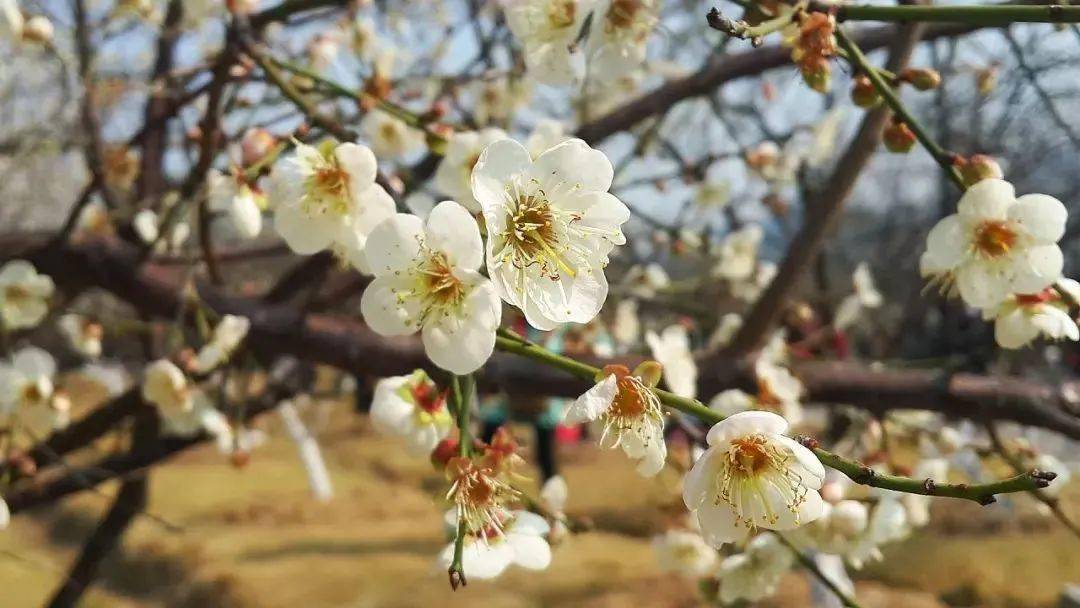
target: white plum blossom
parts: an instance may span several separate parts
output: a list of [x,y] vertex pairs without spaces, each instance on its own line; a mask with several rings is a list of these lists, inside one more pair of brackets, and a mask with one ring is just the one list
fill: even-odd
[[755,409],[756,405],[756,401],[753,396],[738,389],[727,389],[713,397],[709,404],[709,408],[725,417],[741,412]]
[[74,350],[87,358],[94,359],[100,357],[102,350],[102,339],[104,331],[103,326],[92,319],[76,313],[67,313],[60,317],[58,324],[59,329]]
[[627,457],[638,461],[637,472],[644,477],[655,476],[663,467],[666,460],[667,450],[663,435],[664,421],[661,403],[653,389],[659,380],[659,364],[646,362],[632,372],[621,366],[608,366],[601,373],[605,375],[599,382],[580,397],[567,409],[564,420],[565,424],[579,424],[586,421],[596,421],[604,427],[599,443],[603,447],[621,447]]
[[209,398],[199,387],[193,384],[175,364],[165,359],[161,359],[152,363],[145,369],[141,392],[143,399],[156,407],[166,433],[178,436],[189,437],[205,431],[216,437],[221,447],[231,441],[231,432],[227,419],[214,407]]
[[547,150],[572,138],[565,133],[564,125],[560,121],[549,119],[542,119],[535,126],[532,132],[526,140],[526,147],[533,159],[537,158]]
[[690,340],[686,327],[679,323],[666,327],[659,335],[652,331],[647,332],[645,338],[653,358],[663,366],[665,382],[670,390],[680,396],[694,399],[697,393],[697,367],[690,348]]
[[757,268],[750,278],[743,280],[736,280],[732,281],[729,287],[730,291],[733,296],[746,302],[754,302],[771,283],[778,271],[777,267],[774,263],[768,262],[762,262],[757,265]]
[[[506,513],[501,517],[501,533],[485,535],[469,535],[463,543],[462,566],[466,580],[487,580],[496,578],[513,564],[529,570],[545,570],[551,563],[551,549],[544,537],[550,530],[549,524],[540,516],[530,512],[518,510]],[[439,553],[438,562],[442,569],[448,569],[454,560],[455,543],[451,542]],[[456,522],[456,514],[451,515]]]
[[[1040,336],[1055,340],[1066,339],[1076,341],[1080,338],[1080,331],[1075,320],[1069,315],[1069,305],[1053,287],[1049,287],[1036,294],[1030,295],[1014,294],[1008,296],[997,306],[983,310],[984,319],[994,319],[995,340],[999,346],[1009,349],[1021,348]],[[1059,284],[1069,283],[1073,285],[1077,282],[1070,279],[1060,279]]]
[[644,298],[649,298],[656,295],[658,291],[668,288],[671,283],[670,278],[663,266],[654,261],[643,266],[636,264],[632,266],[623,277],[622,284],[628,287],[632,294]]
[[729,604],[742,600],[756,602],[774,593],[782,577],[792,566],[794,559],[793,553],[779,541],[776,535],[765,533],[757,535],[749,541],[743,551],[727,557],[720,564],[717,575],[720,581],[719,596],[722,603]]
[[245,181],[240,173],[227,175],[212,169],[207,175],[208,195],[208,203],[211,209],[223,214],[229,221],[234,233],[244,239],[252,239],[260,234],[262,227],[262,211],[266,204],[264,194]]
[[780,414],[791,424],[798,424],[802,419],[801,399],[804,389],[802,382],[792,374],[787,368],[777,364],[765,356],[761,356],[755,364],[755,374],[758,386],[758,390],[755,401],[755,409],[768,410]]
[[52,42],[54,34],[54,27],[51,21],[43,15],[34,15],[26,18],[20,9],[16,0],[0,0],[0,37],[9,38],[17,42],[32,43],[46,45]]
[[137,235],[143,243],[148,244],[156,243],[159,235],[158,218],[156,213],[153,209],[145,208],[137,212],[132,219],[132,227]]
[[868,264],[862,262],[857,265],[852,277],[854,292],[843,299],[834,316],[833,324],[836,329],[844,329],[854,324],[864,309],[874,309],[881,306],[884,299],[882,295],[876,288]]
[[215,327],[210,339],[197,353],[194,364],[194,370],[202,374],[211,371],[227,360],[244,339],[250,328],[250,321],[246,317],[226,314],[221,319]]
[[707,175],[705,179],[696,188],[693,200],[696,206],[703,211],[718,209],[722,208],[729,204],[731,200],[731,185],[728,181]]
[[379,109],[367,113],[360,124],[360,130],[378,158],[401,161],[425,146],[425,139],[423,131],[412,127],[399,118]]
[[530,325],[540,330],[550,330],[564,322],[587,323],[597,315],[607,296],[608,286],[604,270],[613,247],[626,243],[620,226],[630,218],[629,209],[609,191],[613,177],[613,167],[605,154],[576,138],[555,146],[533,161],[527,150],[516,141],[505,139],[486,147],[472,174],[473,195],[482,207],[488,233],[487,250],[487,269],[498,293],[507,302],[521,309]]
[[549,534],[549,540],[551,544],[555,544],[568,535],[569,531],[566,521],[565,511],[568,498],[569,489],[565,478],[560,475],[554,475],[545,482],[540,491],[540,499],[549,511],[552,528]]
[[687,508],[695,514],[704,537],[713,547],[739,540],[756,529],[790,530],[814,521],[821,515],[823,502],[818,492],[825,474],[824,468],[810,450],[783,434],[789,423],[773,412],[751,411],[735,414],[713,426],[706,438],[709,447],[694,464],[684,481],[683,497]]
[[996,306],[1012,294],[1037,294],[1055,282],[1062,275],[1063,257],[1057,242],[1064,233],[1067,216],[1066,207],[1055,198],[1040,194],[1029,194],[1017,198],[1012,183],[997,179],[985,179],[971,186],[959,200],[957,213],[942,219],[927,236],[927,248],[920,260],[921,274],[948,289],[954,285],[966,304],[983,309]]
[[368,325],[382,335],[410,335],[420,330],[427,355],[438,366],[457,374],[471,373],[484,364],[493,352],[496,331],[501,320],[501,302],[493,284],[479,272],[483,259],[483,247],[477,223],[464,207],[452,201],[445,201],[433,208],[425,224],[414,215],[398,214],[377,227],[369,237],[368,259],[375,279],[366,289],[361,299],[361,310]]
[[7,330],[13,330],[30,328],[39,324],[48,312],[49,302],[55,288],[53,281],[49,276],[40,274],[30,262],[23,260],[13,260],[0,267],[0,324]]
[[58,393],[55,389],[54,380],[56,373],[56,362],[49,353],[37,347],[26,347],[14,353],[9,361],[0,362],[0,415],[15,414],[21,416],[27,416],[34,420],[40,420],[57,427],[64,426],[67,419],[66,400],[57,400]]
[[831,554],[842,555],[853,549],[868,526],[869,510],[864,503],[853,500],[842,500],[834,505],[827,502],[823,504],[822,517],[799,530],[802,541],[819,551]]
[[606,5],[594,14],[593,26],[589,39],[589,77],[601,83],[616,80],[640,66],[645,60],[647,42],[658,21],[660,0],[607,0]]
[[733,281],[743,281],[752,277],[757,266],[758,249],[764,234],[762,228],[756,224],[752,224],[746,227],[728,234],[722,241],[717,252],[719,259],[714,270],[714,275]]
[[869,521],[865,530],[845,556],[848,562],[856,569],[860,569],[868,562],[882,559],[881,545],[903,539],[910,534],[911,530],[906,509],[894,495],[885,497],[877,502],[872,509]]
[[416,370],[412,374],[381,379],[376,383],[370,414],[372,424],[379,433],[398,436],[405,440],[408,451],[415,455],[429,454],[441,440],[447,437],[454,425],[454,421],[447,407],[445,396],[423,370]]
[[665,533],[654,536],[652,542],[653,549],[662,570],[675,573],[690,579],[697,579],[712,575],[719,562],[719,556],[716,550],[707,544],[698,532],[679,529],[669,529]]
[[576,43],[589,10],[588,2],[584,0],[507,0],[504,4],[507,23],[511,31],[523,47],[526,67],[530,76],[538,82],[553,85],[569,85],[581,82],[585,71],[585,56]]
[[434,179],[435,188],[443,194],[465,206],[471,213],[480,213],[481,205],[474,197],[471,185],[471,178],[473,170],[485,148],[491,143],[507,138],[506,132],[497,128],[487,128],[478,131],[455,132],[448,139],[444,155],[436,171]]
[[366,261],[363,254],[367,236],[376,225],[395,214],[394,201],[381,185],[376,183],[376,158],[369,148],[358,144],[327,141],[318,148],[298,143],[296,155],[277,164],[271,177],[271,197],[275,211],[274,226],[294,252],[306,256],[329,248],[362,270],[366,270]]

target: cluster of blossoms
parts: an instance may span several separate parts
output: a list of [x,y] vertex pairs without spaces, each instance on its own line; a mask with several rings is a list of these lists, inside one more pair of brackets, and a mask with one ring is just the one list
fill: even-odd
[[985,318],[994,320],[996,341],[1004,348],[1020,348],[1041,335],[1054,339],[1079,339],[1080,331],[1069,313],[1064,296],[1074,300],[1078,291],[1076,282],[1062,278],[1064,258],[1057,243],[1064,233],[1067,217],[1066,207],[1055,198],[1040,193],[1017,197],[1011,183],[998,179],[984,179],[971,186],[960,199],[956,213],[941,220],[928,234],[926,250],[920,260],[921,273],[949,295],[958,294],[966,304],[982,311]]
[[503,0],[508,26],[523,47],[526,64],[530,76],[538,82],[555,85],[579,84],[588,72],[590,78],[606,82],[618,79],[642,64],[645,58],[647,42],[658,21],[660,2],[656,0]]

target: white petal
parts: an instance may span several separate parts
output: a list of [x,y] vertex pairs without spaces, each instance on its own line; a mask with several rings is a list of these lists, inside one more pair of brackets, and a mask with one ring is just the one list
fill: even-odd
[[995,340],[1001,348],[1014,349],[1021,348],[1032,341],[1038,336],[1039,330],[1032,322],[1022,309],[1016,309],[998,317],[995,322]]
[[325,215],[310,216],[301,210],[297,204],[285,204],[275,207],[274,227],[286,242],[290,249],[301,255],[310,255],[325,249],[330,245],[338,230],[338,222],[332,217]]
[[[956,284],[962,298],[969,305],[978,308],[989,308],[997,305],[1013,291],[1013,285],[1012,276],[1002,268],[982,263],[970,263],[962,266],[956,271]],[[1033,291],[1039,292],[1040,288]]]
[[51,378],[56,372],[56,364],[54,358],[46,351],[37,347],[30,346],[19,350],[14,355],[12,359],[12,364],[14,368],[23,374],[29,377],[38,377],[42,376]]
[[477,271],[483,262],[484,251],[478,225],[470,213],[459,204],[453,201],[444,201],[435,206],[430,213],[426,222],[427,245],[433,250],[445,253],[452,266]]
[[489,144],[482,152],[472,171],[471,186],[473,196],[484,209],[485,215],[500,207],[505,199],[506,186],[513,176],[527,169],[532,163],[529,153],[520,143],[511,139],[502,139]]
[[772,412],[764,411],[747,411],[734,414],[713,426],[707,434],[707,443],[711,446],[736,438],[755,433],[772,433],[780,436],[788,429],[788,422],[781,416]]
[[337,146],[334,151],[334,155],[340,167],[349,174],[349,183],[350,189],[357,193],[364,191],[375,181],[377,170],[377,162],[374,154],[368,147],[353,143],[344,143]]
[[1009,287],[1012,292],[1029,294],[1038,292],[1054,283],[1061,275],[1064,263],[1062,251],[1057,245],[1049,244],[1028,248],[1014,258],[1014,264],[1011,269],[1015,276]]
[[968,243],[968,238],[962,222],[960,216],[954,214],[944,218],[936,224],[927,236],[927,249],[920,263],[923,276],[934,274],[953,269],[964,260]]
[[514,551],[514,564],[530,570],[544,570],[551,564],[551,550],[549,544],[542,537],[528,534],[507,533],[505,541]]
[[380,184],[370,184],[363,189],[356,191],[354,195],[356,202],[354,214],[351,218],[353,228],[358,234],[367,235],[375,226],[396,214],[396,206],[394,200]]
[[416,298],[402,298],[398,294],[411,288],[410,279],[389,275],[374,279],[364,291],[361,301],[361,311],[366,323],[376,332],[385,336],[394,336],[414,334],[419,328],[419,320],[421,312],[420,301]]
[[371,272],[380,277],[411,268],[416,262],[419,256],[424,236],[423,224],[418,217],[407,214],[397,214],[375,227],[368,236],[365,246],[365,257]]
[[585,421],[595,420],[610,407],[618,391],[617,380],[614,374],[610,374],[600,382],[593,386],[571,404],[565,413],[564,424],[578,424]]
[[1056,198],[1041,194],[1030,194],[1019,197],[1009,209],[1008,216],[1022,225],[1031,236],[1043,242],[1050,243],[1056,242],[1064,235],[1068,214],[1064,205]]
[[811,450],[789,437],[774,435],[770,439],[779,443],[788,448],[800,466],[800,473],[803,485],[811,489],[816,490],[820,488],[825,476],[825,471],[824,467]]
[[683,499],[687,509],[692,511],[699,508],[708,496],[710,489],[717,473],[715,463],[716,459],[722,457],[722,452],[717,448],[709,448],[697,459],[688,473],[683,478]]
[[531,534],[535,536],[542,536],[550,533],[550,526],[544,518],[537,514],[527,511],[519,510],[513,512],[513,521],[510,527],[507,531],[523,535]]
[[734,512],[724,503],[717,505],[708,502],[701,505],[696,512],[700,529],[703,537],[707,543],[716,548],[720,547],[724,544],[737,541],[745,537],[748,533],[748,529],[738,525]]
[[571,139],[546,151],[536,160],[531,170],[532,176],[545,185],[563,183],[582,190],[606,192],[610,188],[613,178],[613,168],[611,162],[603,152],[592,148],[581,139]]
[[968,188],[958,203],[958,215],[967,222],[972,223],[987,219],[1006,219],[1009,207],[1015,200],[1015,189],[1010,183],[999,179],[986,179],[980,181]]

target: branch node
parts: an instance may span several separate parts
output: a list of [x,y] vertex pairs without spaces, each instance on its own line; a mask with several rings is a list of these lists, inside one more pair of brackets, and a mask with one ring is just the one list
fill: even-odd
[[993,504],[997,501],[996,497],[992,494],[986,494],[988,495],[979,496],[977,499],[978,503],[983,506],[987,506]]
[[820,447],[820,442],[815,438],[808,436],[801,436],[796,439],[799,443],[808,449],[812,450],[816,449]]
[[927,478],[924,482],[923,486],[925,491],[927,495],[933,495],[936,490],[936,484],[933,479]]
[[453,567],[448,570],[449,581],[452,589],[456,591],[459,587],[463,587],[467,586],[467,581],[463,572],[455,569]]

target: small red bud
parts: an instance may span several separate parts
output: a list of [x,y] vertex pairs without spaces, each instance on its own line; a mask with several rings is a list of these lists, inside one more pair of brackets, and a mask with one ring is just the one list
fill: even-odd
[[1003,178],[1003,172],[999,164],[992,158],[986,155],[980,154],[976,154],[966,159],[960,158],[954,161],[954,165],[960,173],[962,180],[966,186],[970,186],[984,179],[999,179]]
[[431,453],[430,458],[432,465],[438,470],[444,470],[451,459],[459,455],[459,441],[455,438],[448,438],[439,442]]
[[905,68],[899,75],[899,80],[910,84],[919,90],[924,91],[935,89],[939,87],[942,81],[941,75],[938,71],[927,68]]
[[866,75],[859,75],[854,79],[851,94],[851,98],[854,104],[862,108],[870,108],[878,105],[881,101],[881,97],[877,89]]
[[894,119],[884,130],[883,137],[886,148],[890,151],[896,153],[907,153],[912,149],[916,142],[916,136],[904,122]]

